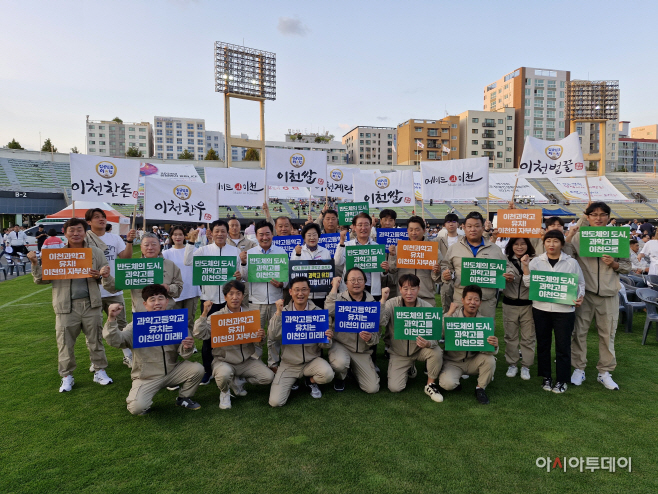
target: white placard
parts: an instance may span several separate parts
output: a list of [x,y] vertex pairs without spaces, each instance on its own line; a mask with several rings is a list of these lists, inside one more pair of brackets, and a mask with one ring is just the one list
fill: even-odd
[[359,202],[364,201],[375,207],[388,206],[398,206],[402,207],[415,205],[413,171],[410,170],[387,173],[381,173],[377,171],[363,171],[354,175],[353,179],[354,185],[354,193],[353,202]]
[[[571,202],[580,203],[585,203],[589,202],[586,183],[584,178],[550,178],[550,180],[564,197]],[[592,201],[617,202],[635,202],[622,195],[609,181],[606,177],[592,177],[588,179]]]
[[73,201],[81,200],[85,201],[104,202],[116,204],[136,204],[138,198],[140,162],[135,160],[94,156],[72,153],[70,157],[71,187]]
[[218,189],[218,200],[221,205],[232,206],[261,206],[265,201],[265,171],[261,169],[249,169],[205,167],[205,173],[206,183],[212,184],[216,184]]
[[282,199],[299,199],[310,200],[310,192],[308,188],[302,187],[274,186],[269,186],[268,191],[268,197]]
[[422,197],[427,202],[431,199],[438,202],[450,201],[454,199],[465,199],[472,200],[476,197],[488,197],[488,183],[489,169],[487,157],[433,162],[421,162]]
[[[353,168],[327,165],[327,195],[331,197],[335,197],[343,199],[351,199],[353,196],[353,175],[361,171],[357,168]],[[317,197],[321,197],[325,195],[325,190],[323,186],[318,186],[311,189],[313,195]]]
[[173,222],[184,222],[209,223],[218,219],[218,193],[216,185],[210,184],[169,180],[147,177],[145,181],[145,219],[166,220]]
[[422,193],[422,182],[421,173],[417,171],[413,171],[414,183],[414,192],[415,198],[418,202],[423,200]]
[[196,169],[193,165],[183,164],[179,165],[169,164],[158,164],[142,162],[140,165],[139,192],[140,197],[144,197],[144,181],[146,176],[154,178],[159,178],[182,181],[203,182]]
[[577,133],[573,133],[560,141],[547,141],[528,136],[526,138],[519,168],[519,177],[537,177],[541,178],[586,176],[586,171],[580,141]]
[[[489,200],[492,202],[500,202],[502,203],[511,201],[516,179],[516,173],[489,173]],[[534,187],[524,178],[519,178],[515,193],[516,197],[523,196],[534,197],[534,203],[549,203],[548,199]]]
[[327,169],[327,151],[313,151],[290,149],[266,148],[266,175],[268,185],[306,187],[325,186]]

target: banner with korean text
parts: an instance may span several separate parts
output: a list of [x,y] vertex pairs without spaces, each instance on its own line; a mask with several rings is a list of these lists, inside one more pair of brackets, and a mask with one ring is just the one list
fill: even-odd
[[577,274],[555,272],[531,271],[530,276],[529,299],[536,301],[554,303],[568,305],[575,305],[575,300],[577,299],[579,278]]
[[386,246],[386,251],[388,254],[390,245],[397,245],[400,240],[408,240],[408,233],[406,229],[400,228],[378,228],[377,231],[377,243]]
[[162,284],[164,275],[164,258],[147,258],[121,259],[117,258],[115,261],[115,285],[118,290],[129,289],[142,289],[147,286],[153,284]]
[[[548,199],[542,194],[523,177],[518,177],[518,183],[516,173],[489,173],[489,198],[490,202],[499,203],[507,203],[513,199],[512,193],[518,198],[520,197],[534,200],[534,203],[549,203]],[[513,191],[516,183],[516,192]]]
[[433,269],[434,265],[438,263],[439,251],[439,243],[426,241],[399,241],[396,249],[397,258],[396,263],[398,269]]
[[626,227],[588,227],[582,226],[579,231],[580,241],[580,250],[579,255],[582,257],[601,257],[604,255],[620,258],[629,258],[630,254],[630,229]]
[[166,220],[174,222],[200,222],[209,223],[218,219],[218,194],[216,185],[203,183],[189,182],[179,182],[172,180],[147,177],[145,181],[145,218],[155,220]]
[[414,192],[415,198],[418,202],[423,200],[422,193],[422,180],[421,173],[417,171],[413,171],[414,183]]
[[487,338],[494,335],[494,319],[478,317],[471,318],[445,317],[445,351],[495,351],[495,347],[487,342]]
[[515,209],[509,210],[499,209],[497,212],[497,229],[499,237],[510,238],[540,238],[542,226],[542,209]]
[[610,183],[607,177],[591,177],[586,184],[585,178],[550,178],[551,182],[566,199],[574,203],[589,203],[589,198],[587,188],[588,183],[592,201],[615,202],[635,202],[626,197]]
[[310,192],[307,187],[287,186],[274,186],[268,185],[268,197],[272,198],[283,199],[299,199],[310,200]]
[[66,249],[43,249],[41,258],[42,266],[42,280],[68,279],[78,279],[92,277],[89,272],[92,268],[92,248],[68,248]]
[[441,339],[442,333],[442,308],[414,307],[394,307],[394,338],[398,340],[414,340],[419,336],[427,340],[437,340]]
[[197,286],[202,285],[222,285],[233,279],[237,270],[237,259],[233,256],[194,256],[193,261],[193,285]]
[[345,250],[346,268],[345,273],[354,267],[358,267],[365,272],[382,272],[381,263],[385,261],[386,257],[385,252],[385,246],[381,245],[358,245],[354,246],[346,246]]
[[472,200],[476,197],[488,197],[488,185],[489,169],[487,157],[475,158],[434,162],[421,162],[422,197],[426,203],[431,199],[438,202],[451,201],[455,199],[465,199]]
[[128,204],[133,205],[137,203],[139,192],[140,163],[136,160],[94,156],[72,153],[70,157],[71,189],[73,201],[82,201],[105,202],[113,204]]
[[369,206],[368,202],[351,202],[349,203],[337,204],[337,208],[339,225],[343,226],[347,226],[352,224],[352,219],[357,215],[362,212],[369,214]]
[[248,254],[248,282],[260,282],[269,283],[272,279],[284,283],[288,281],[288,269],[289,259],[287,254]]
[[150,312],[141,312],[133,314],[133,349],[149,347],[179,344],[188,336],[188,309],[171,310]]
[[338,301],[335,303],[334,332],[346,332],[357,333],[364,331],[374,333],[379,332],[379,325],[381,305],[380,302],[348,302]]
[[311,292],[328,292],[332,289],[331,282],[335,273],[334,262],[333,258],[328,260],[293,260],[289,261],[289,279],[292,283],[293,278],[304,276],[308,278],[310,286]]
[[[340,233],[325,233],[321,234],[318,245],[326,248],[334,257],[337,246],[340,244]],[[346,241],[349,241],[349,232],[346,235]]]
[[311,311],[284,311],[282,314],[282,345],[293,344],[329,343],[325,333],[329,328],[329,318],[327,310],[315,310]]
[[272,244],[276,246],[280,247],[289,255],[295,250],[296,246],[304,244],[302,236],[300,235],[292,235],[288,236],[274,236],[272,239]]
[[258,335],[260,328],[260,314],[258,310],[235,313],[223,314],[214,314],[210,316],[211,336],[211,347],[213,348],[250,343],[257,343],[262,340]]
[[266,176],[268,185],[309,187],[326,186],[327,162],[327,151],[318,151],[272,148],[266,148]]
[[207,184],[217,184],[218,195],[218,200],[222,205],[235,206],[245,206],[254,207],[261,206],[265,200],[265,171],[261,169],[249,169],[205,167],[205,178]]
[[413,170],[406,170],[390,173],[368,172],[363,172],[354,175],[354,199],[360,201],[367,201],[370,205],[375,207],[394,206],[415,206],[415,199],[413,181]]
[[462,258],[462,263],[460,277],[461,278],[460,285],[462,286],[475,285],[486,288],[494,288],[505,289],[506,280],[503,276],[506,271],[507,260],[487,259],[484,258],[480,259]]
[[586,171],[580,142],[578,134],[574,132],[563,139],[558,141],[550,141],[538,139],[531,136],[526,136],[518,173],[518,177],[533,177],[540,178],[586,176]]
[[145,177],[159,178],[187,182],[187,181],[204,183],[193,165],[167,164],[158,164],[143,162],[140,165],[139,190],[139,196],[144,198],[145,182]]
[[[326,193],[329,197],[333,197],[341,199],[353,199],[353,176],[361,171],[357,168],[352,168],[328,165],[327,172],[326,189]],[[325,186],[313,186],[311,190],[315,197],[325,197]]]

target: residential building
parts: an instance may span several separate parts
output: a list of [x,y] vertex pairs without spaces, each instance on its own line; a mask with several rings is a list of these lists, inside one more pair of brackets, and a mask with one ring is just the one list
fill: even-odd
[[436,161],[460,158],[459,129],[459,116],[448,116],[442,119],[433,120],[419,119],[410,119],[397,126],[397,139],[398,143],[397,156],[397,164],[417,166],[423,161]]
[[658,125],[654,124],[655,125],[651,125],[640,127],[636,127],[631,129],[631,133],[630,137],[636,139],[658,139]]
[[347,157],[346,146],[340,142],[336,141],[324,142],[319,143],[311,142],[273,141],[266,141],[266,148],[275,148],[320,151],[325,151],[327,154],[327,164],[339,165],[343,165],[347,164]]
[[155,157],[162,159],[176,159],[185,150],[192,154],[196,160],[204,160],[206,145],[205,130],[205,119],[200,119],[156,116],[154,120],[154,135]]
[[509,107],[495,111],[488,111],[472,110],[464,112],[459,115],[459,153],[462,159],[487,156],[489,160],[489,167],[499,169],[514,167],[515,108]]
[[342,143],[346,146],[348,163],[362,165],[391,166],[397,163],[397,128],[388,127],[357,126],[345,134],[342,139]]
[[153,144],[151,128],[151,124],[147,122],[135,123],[126,123],[114,121],[94,120],[86,120],[86,127],[87,134],[86,139],[86,153],[90,155],[120,157],[124,157],[127,151],[131,146],[142,152],[143,157],[153,157]]
[[624,137],[630,137],[630,121],[620,121],[618,127],[618,135],[620,139]]
[[641,172],[642,173],[655,173],[658,160],[658,139],[645,139],[627,138],[619,138],[619,147],[617,168],[613,171]]
[[520,67],[484,87],[484,96],[483,109],[487,111],[496,111],[504,108],[511,107],[515,109],[514,168],[518,166],[521,157],[526,136],[530,135],[534,137],[546,140],[558,140],[564,138],[568,133],[565,118],[565,109],[566,85],[570,78],[570,71],[525,67]]
[[225,140],[223,132],[206,130],[205,135],[205,143],[206,141],[205,153],[207,154],[212,147],[218,155],[220,160],[225,160]]
[[[248,148],[240,147],[232,147],[230,151],[231,151],[231,161],[234,162],[243,161],[245,157]],[[243,139],[248,140],[249,138],[247,134],[242,133],[238,136],[236,135],[232,135],[232,138],[239,138]]]

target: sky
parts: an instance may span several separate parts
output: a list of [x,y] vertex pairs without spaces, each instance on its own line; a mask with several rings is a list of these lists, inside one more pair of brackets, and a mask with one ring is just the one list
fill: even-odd
[[[75,147],[84,152],[86,114],[92,120],[109,120],[118,116],[125,122],[154,121],[154,115],[205,119],[207,130],[224,131],[223,95],[214,92],[214,41],[221,41],[277,53],[277,99],[265,104],[265,139],[282,140],[288,131],[332,133],[338,140],[355,125],[394,126],[411,118],[432,119],[482,108],[483,87],[521,66],[571,71],[571,79],[620,80],[620,120],[631,120],[631,127],[658,123],[658,98],[654,89],[658,71],[655,37],[658,2],[566,1],[539,2],[517,1],[332,1],[328,2],[169,0],[56,1],[0,0],[0,12],[4,19],[0,33],[0,146],[15,138],[27,149],[39,149],[40,139],[50,138],[61,153]],[[259,137],[258,103],[231,100],[231,133]]]

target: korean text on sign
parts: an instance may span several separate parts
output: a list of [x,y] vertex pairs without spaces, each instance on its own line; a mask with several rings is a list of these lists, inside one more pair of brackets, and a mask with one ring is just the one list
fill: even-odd
[[228,256],[195,256],[193,259],[193,285],[222,285],[233,279],[237,269],[237,261],[236,257]]
[[461,286],[474,285],[487,288],[505,288],[506,279],[502,276],[505,273],[507,260],[479,259],[462,258],[461,275]]
[[248,282],[269,282],[273,279],[277,281],[284,282],[288,282],[288,269],[289,259],[287,254],[249,254],[248,259]]
[[439,245],[437,242],[422,241],[399,241],[397,248],[397,258],[396,263],[398,268],[431,269],[438,263]]
[[46,280],[63,279],[78,279],[91,277],[89,272],[92,268],[92,252],[90,248],[82,248],[78,249],[44,249],[42,252],[42,279]]
[[139,161],[117,158],[104,158],[97,156],[89,156],[81,154],[70,154],[72,200],[77,201],[87,201],[104,202],[119,204],[136,204],[138,199],[140,165]]
[[362,212],[369,214],[369,206],[368,202],[360,202],[356,203],[352,202],[354,203],[337,204],[337,209],[339,221],[339,225],[343,225],[343,226],[352,224],[352,219],[357,215]]
[[527,210],[517,209],[511,210],[498,210],[497,217],[497,229],[499,237],[514,238],[541,238],[542,210],[538,209]]
[[530,277],[529,299],[542,302],[554,303],[568,305],[574,305],[578,292],[578,275],[565,273],[537,271],[531,271]]
[[276,246],[280,247],[290,256],[291,252],[295,250],[296,246],[303,244],[303,238],[299,235],[292,235],[290,236],[274,236],[272,239],[272,244]]
[[381,304],[378,302],[341,302],[335,302],[334,331],[339,332],[345,332],[358,333],[363,331],[374,333],[379,331],[379,325]]
[[394,337],[398,340],[415,340],[418,336],[428,340],[440,340],[442,332],[442,308],[412,307],[395,307],[394,312]]
[[334,276],[334,259],[328,260],[291,260],[289,263],[289,275],[290,281],[297,277],[304,276],[308,278],[310,285],[311,292],[327,292],[331,290],[331,281]]
[[[340,233],[326,233],[321,235],[318,244],[319,245],[325,248],[334,256],[337,247],[340,243]],[[350,240],[349,239],[349,232],[346,236],[346,241]]]
[[388,254],[390,245],[397,245],[399,240],[408,240],[408,233],[406,229],[388,228],[378,228],[377,231],[377,243],[386,246],[386,251]]
[[210,316],[211,334],[211,348],[260,342],[261,338],[257,335],[260,329],[260,314],[258,310],[226,314],[214,314]]
[[385,246],[381,245],[358,245],[356,246],[346,246],[345,254],[346,258],[346,272],[355,267],[361,268],[364,272],[382,272],[381,263],[385,261]]
[[585,257],[601,257],[605,255],[622,258],[628,258],[630,254],[630,229],[626,227],[586,227],[584,226],[580,228],[580,256]]
[[445,351],[494,351],[495,347],[486,341],[488,337],[494,335],[494,322],[493,318],[469,318],[445,317]]
[[176,344],[180,344],[182,340],[188,336],[188,313],[187,309],[172,310],[149,312],[142,312],[133,314],[133,348],[138,348]]
[[329,318],[327,310],[314,310],[312,311],[284,311],[282,314],[282,344],[300,344],[323,343],[329,343],[325,333],[329,328]]
[[153,284],[162,284],[164,276],[164,259],[160,258],[155,258],[151,259],[115,259],[115,282],[116,288],[120,290],[127,289],[143,289],[145,286]]

